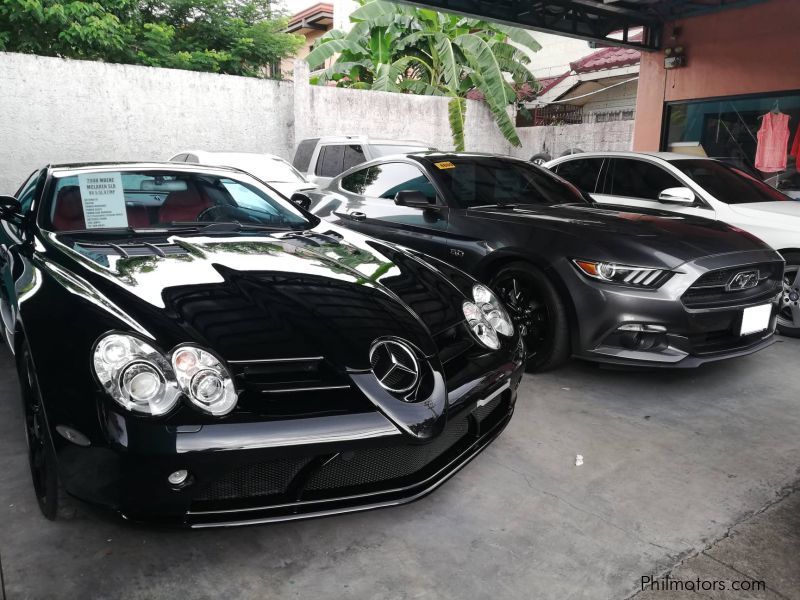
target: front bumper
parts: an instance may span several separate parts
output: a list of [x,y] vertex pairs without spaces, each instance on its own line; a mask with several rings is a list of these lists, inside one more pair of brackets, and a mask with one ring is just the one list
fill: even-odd
[[[660,367],[696,367],[705,363],[746,355],[763,349],[775,342],[774,336],[780,293],[770,293],[723,306],[690,307],[681,299],[692,284],[704,273],[728,267],[775,260],[775,253],[770,251],[754,251],[707,258],[683,265],[677,269],[678,273],[657,290],[634,289],[591,281],[579,275],[571,265],[564,265],[562,273],[574,302],[577,325],[573,341],[574,355],[578,358],[613,364]],[[746,308],[770,304],[770,315],[766,329],[745,335],[740,335],[743,313]],[[620,327],[640,325],[656,330],[648,340],[655,340],[651,347],[636,347],[631,335],[620,332]]]
[[[513,414],[517,390],[523,371],[522,351],[517,349],[501,362],[449,391],[446,426],[439,434],[424,442],[405,433],[379,411],[321,417],[245,423],[220,422],[201,426],[170,426],[110,410],[105,415],[105,428],[111,444],[82,447],[68,444],[59,450],[59,472],[70,494],[117,511],[127,519],[190,527],[211,527],[273,522],[359,511],[411,502],[434,490],[485,448],[503,430]],[[168,475],[183,468],[190,473],[187,485],[170,486]]]

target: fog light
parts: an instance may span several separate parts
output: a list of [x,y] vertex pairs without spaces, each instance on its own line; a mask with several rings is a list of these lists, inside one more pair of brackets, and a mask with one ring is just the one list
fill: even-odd
[[180,486],[186,483],[188,479],[189,474],[187,470],[181,469],[183,470],[178,470],[169,475],[168,479],[169,483],[175,486]]

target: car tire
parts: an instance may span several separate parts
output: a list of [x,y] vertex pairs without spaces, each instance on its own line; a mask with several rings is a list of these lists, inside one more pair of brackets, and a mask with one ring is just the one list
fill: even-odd
[[782,253],[786,262],[784,278],[784,285],[777,325],[777,329],[781,335],[798,338],[800,337],[800,252],[791,251]]
[[546,152],[538,153],[534,155],[529,159],[531,163],[541,166],[553,159],[552,156]]
[[49,520],[54,520],[59,517],[69,517],[74,514],[71,508],[62,501],[62,493],[59,482],[55,449],[46,422],[41,396],[28,343],[23,343],[20,353],[19,376],[25,421],[25,432],[28,451],[29,465],[33,482],[34,490],[41,513]]
[[525,262],[515,262],[503,266],[492,279],[490,286],[498,295],[505,304],[508,311],[517,328],[522,331],[527,351],[527,370],[532,372],[552,370],[564,364],[569,358],[571,354],[569,325],[566,308],[555,286],[541,270]]

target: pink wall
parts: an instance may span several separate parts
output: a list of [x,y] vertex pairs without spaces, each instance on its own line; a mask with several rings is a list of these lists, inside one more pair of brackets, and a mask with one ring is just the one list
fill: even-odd
[[[687,56],[687,66],[667,71],[663,67],[663,52],[642,53],[633,146],[635,150],[659,150],[663,102],[786,90],[800,90],[800,0],[768,0],[743,8],[729,10],[666,24],[664,31],[664,46],[683,45]],[[682,30],[676,41],[670,39],[674,25]]]

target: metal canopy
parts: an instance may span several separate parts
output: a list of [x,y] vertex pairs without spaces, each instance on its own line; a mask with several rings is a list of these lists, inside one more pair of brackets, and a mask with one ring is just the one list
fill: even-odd
[[[608,45],[618,45],[647,50],[660,49],[663,24],[673,20],[750,4],[762,0],[412,0],[400,0],[409,3],[446,12],[452,12],[560,35],[580,38]],[[644,28],[641,37],[633,34],[640,28]]]

